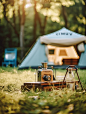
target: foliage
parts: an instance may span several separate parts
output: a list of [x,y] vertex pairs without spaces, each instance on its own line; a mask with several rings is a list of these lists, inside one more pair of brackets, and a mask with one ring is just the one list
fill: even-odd
[[[79,1],[75,0],[75,4],[71,6],[66,8],[67,14],[69,18],[68,19],[69,24],[68,22],[70,29],[78,33],[86,35],[85,34],[85,20],[86,12],[84,12],[85,8],[85,2],[82,0]],[[75,9],[76,9],[76,10],[75,11]],[[72,11],[72,12],[71,13],[71,11]],[[77,13],[77,11],[78,11],[78,12]]]
[[[21,70],[23,71],[16,69],[18,68],[5,67],[1,67],[0,70],[0,113],[3,114],[14,113],[19,114],[23,113],[24,114],[71,114],[69,113],[76,114],[85,114],[86,112],[86,91],[74,91],[70,89],[64,88],[66,89],[61,90],[45,91],[39,91],[38,89],[35,91],[33,91],[33,89],[30,91],[21,92],[21,85],[25,82],[31,82],[35,81],[35,74],[34,74],[36,71],[32,69],[29,68],[28,70]],[[78,70],[79,75],[82,83],[83,83],[83,87],[86,88],[86,77],[85,79],[86,70]],[[57,71],[57,75],[64,75],[66,71],[64,70],[58,69]]]

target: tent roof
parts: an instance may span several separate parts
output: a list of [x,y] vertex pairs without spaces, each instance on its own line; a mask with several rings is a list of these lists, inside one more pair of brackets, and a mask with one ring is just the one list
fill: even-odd
[[40,41],[41,43],[53,45],[58,46],[70,46],[78,44],[84,41],[86,41],[86,36],[79,34],[69,30],[64,27],[63,28],[55,32],[45,35],[40,37]]

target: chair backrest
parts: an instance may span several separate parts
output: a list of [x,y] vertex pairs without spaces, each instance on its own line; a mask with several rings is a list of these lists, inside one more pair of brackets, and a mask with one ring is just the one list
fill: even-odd
[[4,61],[17,61],[17,49],[15,48],[6,48],[5,50],[5,54]]

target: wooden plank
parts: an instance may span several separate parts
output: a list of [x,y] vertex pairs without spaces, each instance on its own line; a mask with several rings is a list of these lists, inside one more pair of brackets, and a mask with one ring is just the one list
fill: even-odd
[[52,82],[29,82],[23,83],[25,84],[21,86],[21,90],[30,90],[32,88],[35,90],[38,88],[42,90],[46,89],[50,89],[55,88],[53,89],[59,88],[63,88],[68,86],[66,84],[70,83],[74,83],[78,84],[80,82],[78,81],[68,81],[64,82],[62,81],[60,82],[54,81]]
[[58,89],[67,87],[65,86],[67,85],[63,85],[61,86],[50,86],[52,87],[49,86],[43,87],[43,90],[54,89]]
[[41,82],[25,82],[24,85],[41,85]]
[[52,85],[59,84],[63,84],[64,83],[65,84],[67,82],[60,81],[62,82],[52,81],[54,82],[49,82],[41,83],[41,85]]

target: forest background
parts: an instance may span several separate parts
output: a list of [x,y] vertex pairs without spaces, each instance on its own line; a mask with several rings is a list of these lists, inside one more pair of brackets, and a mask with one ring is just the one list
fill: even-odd
[[0,0],[0,67],[2,64],[3,59],[4,61],[4,52],[5,48],[17,48],[17,63],[20,64],[21,62],[26,53],[27,56],[27,54],[35,43],[39,36],[45,35],[51,33],[60,29],[63,27],[65,27],[72,31],[76,32],[83,35],[86,35],[86,0]]

